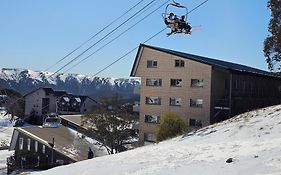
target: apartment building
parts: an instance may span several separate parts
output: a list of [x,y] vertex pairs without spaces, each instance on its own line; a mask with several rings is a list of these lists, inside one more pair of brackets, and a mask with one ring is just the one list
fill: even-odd
[[141,44],[138,50],[130,76],[141,78],[140,97],[140,145],[147,141],[152,142],[156,141],[155,133],[157,124],[159,124],[161,116],[166,112],[172,112],[182,117],[189,127],[195,128],[209,125],[213,123],[221,121],[240,113],[253,109],[272,105],[280,103],[281,91],[281,78],[269,72],[238,64],[185,53],[157,47]]

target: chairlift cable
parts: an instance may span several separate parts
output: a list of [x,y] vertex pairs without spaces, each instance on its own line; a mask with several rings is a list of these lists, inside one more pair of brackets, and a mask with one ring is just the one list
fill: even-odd
[[111,22],[96,33],[87,40],[81,44],[76,48],[62,58],[52,65],[50,66],[46,69],[43,71],[47,71],[49,70],[56,65],[64,60],[75,52],[90,41],[91,40],[97,36],[102,32],[113,24],[124,16],[136,7],[142,2],[145,0],[141,0],[133,6]]
[[[80,45],[68,54],[62,58],[54,64],[45,69],[44,71],[47,71],[62,61],[68,57],[83,46],[84,45],[87,43],[102,32],[107,28],[111,26],[114,23],[120,19],[136,7],[142,2],[145,0],[141,0],[133,6],[128,10],[126,11],[121,15],[106,26],[90,38],[86,41]],[[23,98],[19,98],[19,99],[14,101],[15,104],[18,100],[22,99]],[[35,78],[35,79],[41,76],[40,75],[40,74]],[[50,78],[49,76],[48,78]]]
[[105,44],[89,55],[68,69],[64,72],[62,73],[65,73],[70,70],[77,66],[81,63],[86,60],[90,57],[92,56],[105,47],[120,37],[131,29],[144,20],[152,14],[154,13],[161,8],[167,3],[171,0],[169,0],[167,1],[148,14],[141,19],[130,27],[130,28],[127,29],[111,40]]
[[130,17],[115,28],[99,40],[93,44],[77,56],[71,60],[63,66],[53,73],[48,77],[47,78],[47,79],[53,76],[63,69],[76,60],[92,48],[99,43],[105,38],[114,32],[129,21],[142,11],[150,5],[155,1],[157,0],[152,0],[151,2],[146,5],[141,9],[134,14]]
[[[113,65],[114,64],[122,59],[137,49],[139,46],[138,46],[134,48],[122,56],[120,57],[110,64],[93,75],[92,77],[94,77],[102,72]],[[155,34],[145,41],[142,43],[145,43],[149,41],[161,33],[165,30],[166,30],[167,27],[164,28]]]
[[[96,73],[91,77],[94,77],[96,76],[107,69],[116,63],[121,60],[128,55],[137,49],[140,46],[138,46],[136,47],[125,54],[117,59],[113,62]],[[161,30],[145,41],[142,43],[145,43],[149,41],[165,30],[168,28],[166,26],[165,28]],[[200,4],[192,9],[192,10],[188,12],[188,14],[192,13],[194,11],[204,4],[210,0],[206,0]]]
[[[106,26],[90,38],[68,54],[54,64],[46,69],[44,70],[46,71],[53,67],[65,59],[80,48],[91,40],[102,32],[107,28],[124,16],[128,13],[133,9],[139,5],[140,3],[144,1],[145,0],[141,0],[133,6],[128,10],[121,15]],[[145,9],[155,1],[157,0],[153,0],[137,12],[132,16],[118,26],[108,34],[104,37],[103,38],[107,37],[109,35],[115,31],[123,25],[129,21],[142,11]],[[64,66],[60,69],[54,73],[50,75],[47,79],[51,77],[69,64],[75,60],[71,61],[71,62]],[[86,52],[91,48],[93,47],[93,45],[85,51],[81,54],[76,57],[74,58],[76,59],[80,56]],[[19,98],[13,102],[13,104],[22,99],[24,98]],[[102,40],[102,39],[100,40],[94,44],[95,45]],[[36,76],[39,77],[40,75]],[[45,106],[46,107],[49,105]]]
[[[96,73],[91,77],[94,77],[96,76],[107,69],[116,63],[124,58],[131,53],[136,50],[139,46],[138,46],[134,48],[122,56],[117,59],[113,62]],[[145,43],[149,41],[161,33],[165,30],[166,30],[167,27],[164,28],[155,34],[145,41],[142,43]],[[194,11],[204,4],[210,0],[206,0],[194,8],[192,10],[188,12],[188,14]],[[47,78],[49,78],[53,75],[52,73],[52,75]],[[2,132],[1,130],[0,132]]]
[[[51,77],[56,74],[65,67],[74,61],[79,57],[89,50],[95,45],[99,42],[101,41],[115,31],[123,25],[134,17],[150,5],[155,1],[157,0],[153,0],[137,12],[132,16],[125,21],[117,27],[114,29],[109,33],[101,39],[94,44],[79,55],[73,59],[68,63],[61,68],[59,70],[52,74],[48,77],[47,78],[47,79]],[[46,108],[48,106],[47,104]]]
[[189,14],[197,9],[204,4],[210,0],[206,0],[200,4],[192,9],[192,10],[187,13]]

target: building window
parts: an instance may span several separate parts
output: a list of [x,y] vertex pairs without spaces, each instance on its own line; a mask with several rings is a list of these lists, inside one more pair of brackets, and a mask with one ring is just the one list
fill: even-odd
[[154,133],[144,133],[144,141],[151,142],[156,142],[156,137]]
[[156,115],[145,115],[145,123],[149,123],[158,124],[160,123],[160,117]]
[[190,99],[190,107],[195,107],[202,108],[203,104],[203,99]]
[[203,80],[203,79],[191,79],[191,87],[203,87],[203,83],[204,85]]
[[189,126],[196,127],[202,127],[202,124],[201,120],[191,119],[189,119]]
[[155,60],[147,60],[147,68],[157,68],[157,61]]
[[176,87],[181,87],[182,83],[182,79],[171,79],[170,84],[171,86]]
[[146,79],[146,86],[162,86],[162,79]]
[[161,98],[159,97],[146,97],[146,104],[155,105],[161,105]]
[[46,150],[45,149],[45,145],[42,145],[42,152],[44,155]]
[[182,99],[178,97],[171,97],[170,100],[170,106],[181,106],[182,104]]
[[175,60],[175,67],[184,67],[185,65],[185,64],[184,60]]
[[34,144],[35,152],[39,151],[38,150],[38,143],[39,142],[35,141],[35,146]]
[[21,138],[19,138],[19,150],[23,150],[23,144],[24,140],[21,136]]
[[27,150],[30,151],[31,139],[29,137],[27,140]]

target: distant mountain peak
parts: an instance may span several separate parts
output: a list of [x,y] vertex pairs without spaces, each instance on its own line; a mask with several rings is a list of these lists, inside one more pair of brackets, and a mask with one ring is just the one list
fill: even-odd
[[46,71],[34,71],[29,69],[13,68],[2,68],[0,74],[0,88],[10,88],[15,90],[21,93],[21,94],[25,94],[35,89],[42,87],[51,87],[56,90],[63,90],[74,94],[87,95],[97,94],[98,95],[102,95],[114,93],[119,93],[127,95],[128,92],[131,96],[135,87],[140,85],[140,80],[135,78],[113,78],[93,77],[85,75],[80,74],[68,73],[61,73],[51,77],[50,76],[54,73]]

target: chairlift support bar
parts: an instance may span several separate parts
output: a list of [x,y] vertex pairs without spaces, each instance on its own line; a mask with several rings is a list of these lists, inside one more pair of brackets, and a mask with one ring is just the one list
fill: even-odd
[[163,13],[163,18],[164,18],[169,14],[167,13],[168,11],[169,6],[173,6],[177,8],[181,8],[185,9],[186,12],[184,16],[185,16],[186,20],[187,19],[188,11],[187,7],[180,4],[181,3],[176,2],[173,0],[173,2],[167,5],[165,9],[165,13]]

